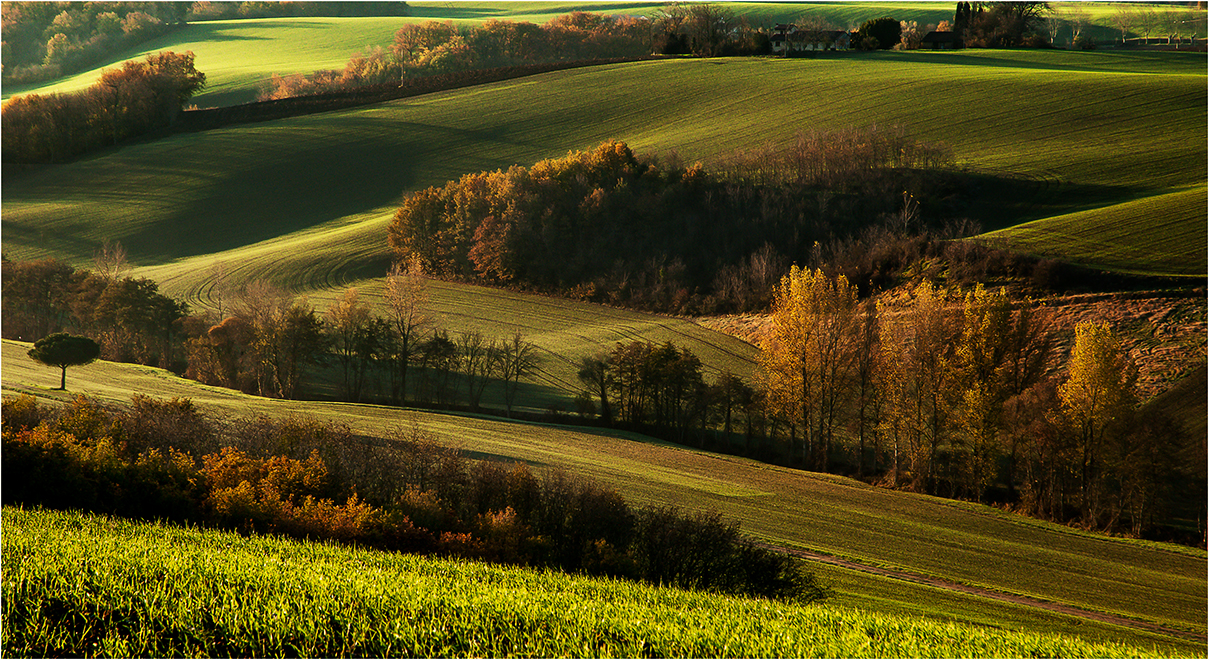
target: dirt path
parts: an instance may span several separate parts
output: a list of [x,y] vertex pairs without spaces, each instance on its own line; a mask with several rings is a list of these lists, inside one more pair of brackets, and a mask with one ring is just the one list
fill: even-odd
[[1088,610],[1073,606],[963,584],[943,579],[900,570],[894,570],[873,566],[820,553],[769,544],[758,544],[769,549],[786,553],[809,560],[882,576],[1026,606],[1034,607],[1072,616],[1156,633],[1202,643],[1209,641],[1206,634],[1173,628],[1150,622],[1136,620],[1121,616]]

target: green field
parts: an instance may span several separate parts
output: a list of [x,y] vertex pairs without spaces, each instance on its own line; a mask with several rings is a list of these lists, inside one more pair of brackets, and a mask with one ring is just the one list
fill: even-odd
[[[216,107],[253,101],[259,88],[274,74],[285,75],[328,69],[342,69],[351,56],[370,46],[389,46],[397,29],[407,23],[435,20],[471,25],[491,20],[544,23],[555,17],[577,10],[619,15],[652,16],[664,6],[659,2],[601,2],[591,3],[507,2],[410,2],[411,16],[403,17],[247,19],[190,23],[174,33],[142,44],[139,48],[118,54],[94,68],[66,78],[33,85],[9,85],[0,93],[4,99],[21,94],[72,91],[88,86],[99,77],[100,70],[161,50],[194,51],[199,69],[207,73],[209,87],[194,99],[199,107]],[[808,16],[822,16],[838,29],[854,29],[865,21],[887,15],[922,25],[953,19],[952,3],[928,2],[877,3],[873,2],[755,2],[747,3],[722,3],[757,27],[769,27]],[[1093,21],[1085,32],[1097,40],[1111,40],[1120,34],[1110,27],[1115,5],[1078,3]],[[1051,3],[1058,16],[1063,16],[1074,3]],[[321,39],[314,38],[318,31],[324,32]]]
[[1209,242],[1206,185],[1095,209],[1067,214],[1032,222],[985,234],[978,239],[994,245],[1004,245],[1016,251],[1042,256],[1053,256],[1084,266],[1121,272],[1183,276],[1205,276],[1206,247]]
[[[741,523],[746,532],[779,545],[808,549],[873,565],[913,572],[1202,633],[1206,616],[1205,552],[1184,547],[1103,537],[977,505],[871,487],[848,478],[786,469],[740,458],[689,450],[628,433],[519,423],[365,405],[269,400],[199,385],[154,368],[102,363],[68,370],[68,394],[49,391],[58,384],[56,371],[35,364],[23,354],[28,345],[5,341],[3,345],[3,385],[7,393],[22,391],[63,400],[83,392],[111,402],[128,402],[130,392],[149,392],[161,397],[187,396],[216,420],[233,416],[305,414],[349,424],[355,433],[380,434],[394,428],[417,428],[476,457],[525,462],[536,468],[558,468],[611,485],[635,503],[672,503],[693,510],[715,510]],[[938,597],[935,589],[845,571],[841,602],[891,611],[978,622],[1001,616],[1003,628],[1076,631],[1090,639],[1129,639],[1141,644],[1175,640],[1154,635],[954,594]]]
[[[530,163],[617,137],[641,152],[677,153],[687,161],[711,159],[749,145],[791,139],[798,130],[898,124],[917,138],[951,144],[961,166],[987,180],[980,202],[988,228],[1010,221],[1032,221],[1033,236],[1053,224],[1068,239],[1046,246],[1047,253],[1076,259],[1101,252],[1104,242],[1131,245],[1157,240],[1144,222],[1117,223],[1115,215],[1152,203],[1165,218],[1163,255],[1141,250],[1118,254],[1108,266],[1134,272],[1204,274],[1205,256],[1194,248],[1205,227],[1206,93],[1203,57],[1166,53],[971,51],[950,53],[881,53],[792,60],[746,59],[643,62],[558,72],[343,111],[182,135],[127,147],[81,161],[9,175],[4,182],[3,253],[14,260],[55,256],[85,267],[102,240],[118,240],[127,248],[139,274],[160,281],[164,291],[203,309],[213,305],[214,274],[221,268],[229,288],[263,278],[322,303],[353,283],[372,294],[390,259],[384,235],[391,213],[409,191],[440,184],[468,172]],[[549,307],[567,307],[573,316],[612,315],[610,311],[524,297],[447,286],[436,301],[451,320],[507,305],[506,318],[534,317],[522,330],[539,337],[564,365],[615,340],[611,331],[562,336],[580,327]],[[687,343],[698,354],[724,344],[725,362],[705,361],[715,370],[749,371],[751,349],[710,333]],[[566,367],[545,379],[554,399],[568,400],[577,389]],[[626,314],[629,325],[688,327],[661,317]],[[674,334],[624,331],[622,335],[662,340]],[[1103,217],[1104,231],[1086,231],[1084,219]],[[1020,238],[1023,251],[1042,252]]]
[[[390,257],[384,230],[406,194],[473,172],[536,162],[617,138],[638,150],[710,162],[738,148],[791,139],[800,130],[899,125],[919,139],[950,144],[961,168],[984,187],[971,210],[993,240],[1024,252],[1128,272],[1205,277],[1207,104],[1205,56],[1185,53],[970,51],[849,54],[798,59],[674,59],[569,70],[335,112],[168,137],[100,153],[66,165],[3,169],[3,254],[12,259],[55,257],[86,268],[103,240],[121,241],[140,275],[201,310],[227,306],[240,285],[263,278],[304,296],[320,311],[352,285],[370,302],[378,302]],[[128,402],[132,392],[190,397],[213,417],[301,413],[342,422],[367,435],[414,425],[476,456],[559,468],[612,485],[633,501],[717,510],[770,542],[1205,634],[1205,551],[1098,536],[975,505],[878,489],[841,477],[807,473],[666,445],[642,436],[360,405],[268,400],[199,385],[154,368],[99,363],[68,371],[68,388],[114,402]],[[432,310],[441,326],[500,338],[519,330],[540,349],[540,368],[522,396],[530,409],[566,404],[578,389],[573,361],[623,340],[673,341],[702,357],[709,378],[724,370],[749,377],[757,354],[753,346],[679,319],[487,288],[432,282]],[[416,3],[411,19],[283,19],[197,23],[147,46],[146,51],[194,49],[211,83],[199,106],[249,100],[268,75],[338,67],[366,43],[386,43],[402,20],[507,18],[539,22],[581,6],[528,3]],[[1161,653],[1205,656],[1205,645],[827,566],[819,571],[837,586],[836,605],[1030,631],[1058,631],[1097,641],[1124,640]],[[59,399],[57,371],[36,365],[24,355],[29,345],[3,342],[3,390]],[[834,655],[999,655],[979,647],[819,646]],[[930,22],[951,16],[951,5],[896,4],[894,16]],[[1115,650],[1023,646],[1002,655],[1116,655]],[[764,3],[749,6],[771,22],[803,5]],[[458,646],[429,653],[492,654],[493,646]],[[618,13],[646,13],[655,3],[606,5]],[[824,5],[855,16],[886,5]],[[776,655],[776,646],[750,646],[735,655]],[[714,655],[706,645],[669,650],[679,655]],[[544,655],[607,653],[589,645],[580,651],[535,650]],[[11,526],[5,512],[6,597]],[[612,653],[638,655],[642,648],[619,645]],[[85,85],[95,71],[58,85]]]
[[125,521],[102,517],[5,508],[3,546],[5,655],[13,658],[70,655],[121,657],[213,656],[386,657],[1060,657],[1179,656],[1181,651],[1162,646],[1091,643],[1082,639],[867,612],[834,605],[797,606],[530,570],[392,554]]

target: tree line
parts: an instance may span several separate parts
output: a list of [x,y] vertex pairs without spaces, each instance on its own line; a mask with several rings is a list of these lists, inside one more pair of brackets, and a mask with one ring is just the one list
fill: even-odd
[[315,541],[330,540],[383,549],[552,568],[681,587],[805,602],[823,599],[829,594],[796,559],[758,546],[718,514],[689,514],[673,507],[633,506],[615,491],[553,471],[536,474],[525,465],[471,460],[418,431],[398,431],[384,438],[355,437],[346,426],[305,418],[234,418],[217,425],[187,399],[162,400],[135,394],[130,406],[108,408],[82,396],[69,405],[47,410],[29,395],[3,400],[3,503],[83,510],[135,518],[159,519],[248,532],[283,534]]
[[639,57],[655,54],[712,56],[759,55],[771,53],[769,35],[722,6],[710,3],[670,2],[650,16],[618,16],[578,11],[556,17],[545,24],[493,20],[474,26],[435,21],[405,25],[397,31],[390,47],[368,47],[351,57],[343,70],[317,71],[309,75],[273,76],[259,98],[263,101],[334,92],[422,77],[479,69],[518,66],[564,61],[579,61]]
[[554,18],[545,24],[491,20],[479,26],[459,26],[447,21],[408,24],[398,30],[389,48],[369,47],[352,57],[341,71],[317,71],[312,74],[274,75],[258,99],[264,101],[343,91],[360,87],[404,82],[410,79],[482,69],[521,66],[554,62],[635,57],[649,54],[650,33],[646,22],[633,18],[576,12]]
[[324,310],[259,280],[236,292],[222,292],[217,313],[192,313],[186,303],[161,294],[155,281],[129,277],[120,245],[107,245],[98,253],[96,270],[77,269],[54,260],[3,263],[3,337],[33,342],[57,333],[71,332],[97,341],[102,359],[159,366],[201,382],[269,397],[292,398],[315,395],[316,373],[330,368],[339,399],[355,402],[370,401],[479,408],[486,388],[493,383],[502,392],[507,414],[513,413],[522,381],[538,367],[536,348],[519,333],[505,338],[488,338],[477,332],[454,332],[438,327],[428,310],[427,277],[417,261],[395,266],[386,276],[385,314],[376,313],[353,288]]
[[148,56],[142,61],[127,61],[119,68],[104,71],[98,82],[80,92],[42,95],[30,94],[14,97],[4,104],[0,119],[4,128],[1,135],[4,163],[48,163],[61,162],[86,152],[111,145],[166,127],[174,121],[190,98],[205,86],[205,74],[195,70],[193,52],[181,54],[167,51]]
[[943,214],[952,183],[941,170],[952,158],[945,148],[916,142],[897,130],[872,129],[800,134],[793,142],[740,151],[721,161],[716,173],[707,173],[700,164],[685,166],[676,160],[634,154],[624,143],[609,141],[592,150],[502,171],[476,173],[413,194],[396,213],[388,230],[389,242],[400,259],[418,256],[428,271],[444,277],[560,293],[599,302],[673,313],[743,311],[757,307],[790,261],[810,254],[814,246],[857,237],[867,228],[881,226],[904,205],[903,189],[918,190],[911,203],[918,205],[920,198]]

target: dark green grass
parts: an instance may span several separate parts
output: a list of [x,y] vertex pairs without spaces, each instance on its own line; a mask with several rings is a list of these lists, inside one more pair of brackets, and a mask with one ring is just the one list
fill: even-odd
[[1011,199],[1021,222],[1074,211],[1069,193],[1080,191],[1082,208],[1099,207],[1202,182],[1205,178],[1205,78],[1202,61],[1161,53],[1167,60],[1107,53],[916,53],[854,54],[814,60],[700,60],[651,62],[567,71],[352,110],[175,137],[5,180],[4,250],[15,258],[57,255],[80,264],[103,239],[122,240],[137,265],[144,266],[238,249],[309,229],[342,230],[339,244],[320,233],[310,236],[331,249],[306,251],[306,257],[327,262],[337,247],[362,251],[360,262],[346,265],[353,271],[383,254],[383,225],[406,191],[441,184],[466,172],[533,162],[617,137],[640,150],[680,154],[685,160],[706,160],[766,141],[789,141],[797,131],[895,124],[921,139],[948,142],[964,167],[1033,182],[1023,199]]
[[1150,275],[1206,277],[1206,247],[1209,243],[1206,187],[1202,185],[1185,190],[1023,224],[983,235],[980,240],[1043,257],[1053,257],[1088,267]]
[[4,652],[9,657],[84,656],[120,657],[165,656],[438,657],[758,657],[1124,657],[1177,655],[1184,651],[1161,645],[1094,644],[1072,637],[993,629],[912,616],[880,614],[832,605],[799,606],[480,564],[429,559],[266,538],[184,529],[91,516],[5,508],[3,512]]
[[[161,397],[188,396],[215,418],[261,414],[276,416],[302,413],[349,424],[354,432],[373,434],[396,428],[416,428],[433,434],[440,442],[502,461],[523,461],[536,468],[555,467],[611,485],[634,503],[675,504],[693,510],[715,510],[741,523],[746,532],[776,544],[814,550],[871,564],[914,572],[1203,633],[1206,614],[1205,552],[1187,547],[1104,537],[972,504],[875,488],[842,477],[790,470],[753,461],[680,448],[637,435],[400,410],[387,407],[268,400],[195,384],[154,369],[103,363],[68,370],[68,393],[53,392],[59,375],[24,356],[27,345],[3,342],[3,388],[65,399],[84,392],[110,401],[127,402],[131,392],[152,392]],[[901,608],[915,608],[919,592],[887,590],[884,583],[878,592]],[[960,599],[961,603],[937,604],[933,614],[967,619],[972,600]],[[1037,625],[1034,613],[1003,625],[1014,628]]]

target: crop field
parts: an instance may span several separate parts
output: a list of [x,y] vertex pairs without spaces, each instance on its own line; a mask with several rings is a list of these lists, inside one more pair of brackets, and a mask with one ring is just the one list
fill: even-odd
[[1202,186],[1092,210],[1078,212],[1023,224],[983,235],[979,238],[993,244],[1003,244],[1016,251],[1044,256],[1059,256],[1071,262],[1095,268],[1156,274],[1204,276],[1207,238],[1206,186]]
[[829,605],[803,606],[682,591],[564,574],[417,557],[120,520],[98,516],[5,508],[3,546],[5,656],[17,657],[71,655],[136,657],[177,655],[341,657],[346,656],[492,657],[513,656],[568,657],[1126,657],[1179,655],[1179,650],[1149,645],[1095,644],[1073,637],[1004,630],[898,615],[886,615]]
[[[57,385],[57,372],[35,364],[23,354],[29,345],[6,341],[3,345],[3,386],[7,393],[21,391],[64,400],[79,392],[117,403],[128,402],[130,392],[152,392],[161,397],[187,396],[215,419],[263,414],[274,417],[301,414],[348,424],[356,433],[381,434],[396,428],[417,428],[478,458],[526,462],[534,468],[557,468],[613,486],[629,500],[639,503],[670,503],[692,510],[714,510],[741,523],[745,532],[775,544],[819,552],[875,566],[899,569],[1159,624],[1180,630],[1204,632],[1206,554],[1201,550],[1098,536],[981,506],[875,488],[847,478],[790,470],[745,459],[694,451],[623,432],[520,423],[362,405],[270,400],[198,385],[157,369],[100,362],[68,370],[68,394],[48,390]],[[853,574],[844,578],[857,602],[892,601],[899,611],[918,610],[921,587],[891,587],[881,578],[874,590],[859,587],[866,578]],[[1002,606],[970,597],[931,600],[934,616],[981,620]],[[1005,627],[1071,626],[1069,617],[1056,621],[1033,612],[1014,614]],[[1087,622],[1085,630],[1115,630],[1120,639],[1175,641],[1170,638]]]

